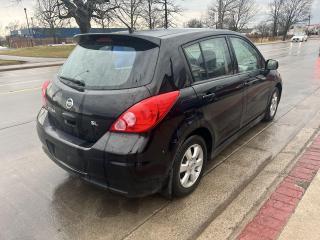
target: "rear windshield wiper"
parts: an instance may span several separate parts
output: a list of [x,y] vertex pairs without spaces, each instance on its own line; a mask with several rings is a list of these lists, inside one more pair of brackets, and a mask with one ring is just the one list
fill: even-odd
[[82,81],[66,77],[60,76],[58,77],[60,78],[67,81],[71,82],[82,87],[85,87],[85,83]]

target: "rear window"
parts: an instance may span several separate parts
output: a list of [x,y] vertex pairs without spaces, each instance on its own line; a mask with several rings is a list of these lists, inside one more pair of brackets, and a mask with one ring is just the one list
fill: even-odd
[[79,81],[84,84],[86,89],[100,90],[105,89],[124,89],[138,87],[145,85],[151,82],[155,69],[159,51],[159,47],[151,42],[140,39],[123,36],[86,36],[81,38],[79,43],[66,62],[62,67],[58,75],[62,79],[69,79]]

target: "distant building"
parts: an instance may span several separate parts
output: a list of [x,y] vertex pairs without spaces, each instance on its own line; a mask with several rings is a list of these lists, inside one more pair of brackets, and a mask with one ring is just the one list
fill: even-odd
[[[30,28],[30,33],[27,28],[23,28],[25,29],[15,30],[10,32],[10,36],[16,36],[31,37],[40,39],[49,38],[53,37],[54,36],[57,38],[71,38],[75,35],[80,34],[80,29],[78,28],[57,28],[52,31],[52,29],[48,28]],[[125,28],[109,28],[105,29],[99,28],[91,28],[90,33],[108,33],[122,31],[128,30]]]
[[310,35],[319,35],[320,33],[320,24],[313,24],[309,25],[305,24],[296,24],[289,30],[289,34],[292,35],[298,34],[301,33],[308,33]]
[[320,35],[320,24],[313,24],[307,27],[307,29],[308,33],[314,35]]
[[[25,29],[16,30],[10,32],[10,36],[6,36],[9,47],[14,48],[30,47],[39,45],[62,44],[69,43],[73,43],[73,37],[78,34],[80,34],[80,28],[57,28],[53,30],[49,28],[31,28],[29,33],[29,29],[25,28]],[[106,29],[98,28],[91,28],[90,33],[109,33],[122,31],[126,31],[128,28],[110,28]]]

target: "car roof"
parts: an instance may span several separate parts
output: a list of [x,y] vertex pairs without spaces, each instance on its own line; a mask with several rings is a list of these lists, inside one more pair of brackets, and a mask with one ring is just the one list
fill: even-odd
[[198,33],[204,34],[205,33],[212,35],[220,34],[224,34],[231,33],[231,31],[227,30],[214,29],[204,28],[184,28],[182,29],[176,28],[172,29],[157,29],[153,30],[139,31],[132,33],[132,35],[138,35],[154,37],[162,39],[174,38],[183,37],[193,36]]
[[181,43],[183,42],[185,43],[210,36],[231,34],[236,35],[242,35],[233,31],[217,29],[203,28],[185,28],[181,29],[177,28],[172,29],[158,29],[152,30],[136,31],[132,33],[128,33],[128,31],[125,31],[113,33],[95,33],[81,34],[76,36],[77,39],[82,36],[99,35],[104,35],[108,36],[113,35],[122,35],[130,37],[134,37],[143,39],[151,41],[159,45],[162,40],[177,40]]

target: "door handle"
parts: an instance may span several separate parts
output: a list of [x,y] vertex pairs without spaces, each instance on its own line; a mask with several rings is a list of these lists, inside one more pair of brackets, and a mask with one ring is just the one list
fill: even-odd
[[210,99],[212,99],[216,97],[216,94],[214,93],[208,93],[204,95],[201,97],[205,100]]

